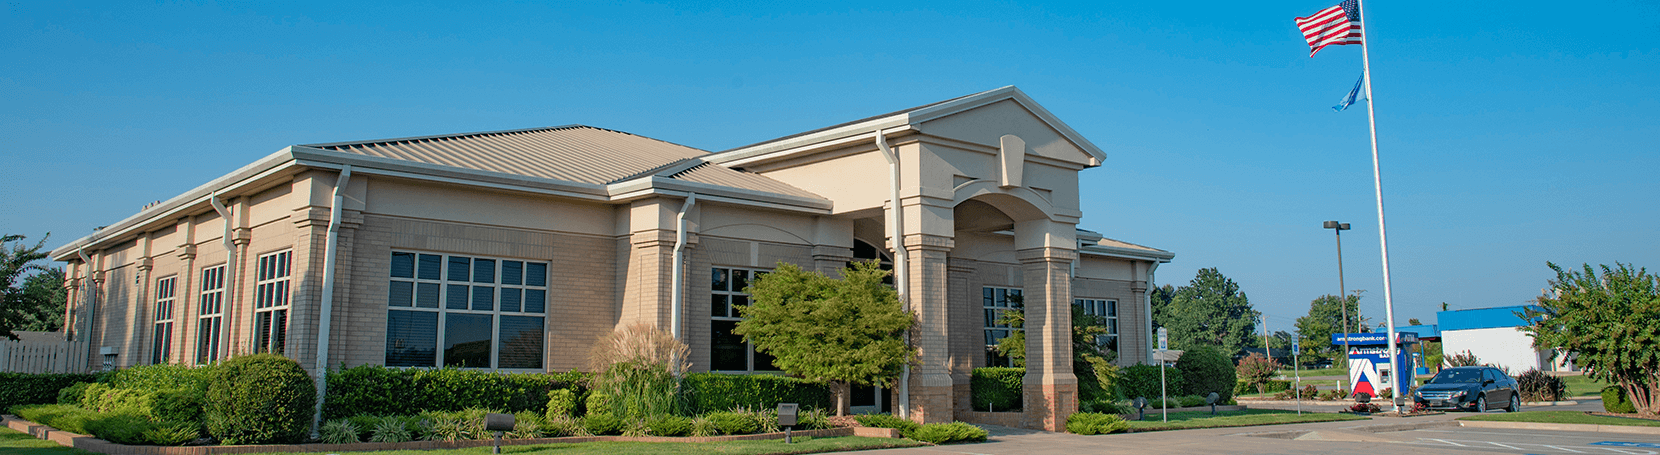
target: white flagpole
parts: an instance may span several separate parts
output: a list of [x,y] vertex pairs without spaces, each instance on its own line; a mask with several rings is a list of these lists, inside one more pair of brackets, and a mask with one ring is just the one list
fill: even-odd
[[1379,163],[1375,115],[1375,100],[1372,89],[1373,78],[1370,72],[1369,59],[1369,38],[1372,34],[1372,30],[1364,25],[1368,14],[1364,7],[1364,0],[1358,0],[1357,7],[1360,11],[1364,73],[1372,151],[1372,160],[1374,167],[1374,180],[1376,195],[1386,310],[1387,329],[1386,336],[1387,350],[1390,366],[1392,384],[1387,384],[1393,392],[1391,402],[1394,412],[1400,413],[1400,398],[1403,392],[1399,386],[1402,372],[1398,367],[1394,316],[1392,302],[1390,269],[1383,199],[1381,187],[1381,173]]

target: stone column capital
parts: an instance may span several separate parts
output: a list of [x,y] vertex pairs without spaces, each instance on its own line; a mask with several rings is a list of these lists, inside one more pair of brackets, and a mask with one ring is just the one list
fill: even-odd
[[248,245],[251,241],[251,228],[245,227],[239,227],[232,230],[232,243],[239,247]]
[[908,234],[904,236],[905,247],[909,250],[931,250],[943,252],[948,252],[954,248],[954,240],[952,237],[932,234]]
[[834,261],[849,262],[854,259],[851,248],[832,245],[814,245],[811,253],[814,260],[819,261]]
[[675,232],[666,230],[653,230],[639,231],[631,234],[630,239],[631,245],[636,248],[673,248],[676,242],[676,237]]
[[197,246],[192,244],[193,245],[184,245],[178,248],[178,252],[177,254],[180,259],[188,261],[194,259],[197,254]]
[[1017,257],[1020,262],[1024,264],[1047,262],[1065,262],[1069,263],[1077,259],[1078,255],[1076,251],[1072,249],[1053,247],[1042,247],[1017,250]]

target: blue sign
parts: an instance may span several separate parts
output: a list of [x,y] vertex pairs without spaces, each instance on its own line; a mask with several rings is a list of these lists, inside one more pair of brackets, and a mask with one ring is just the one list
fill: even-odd
[[1626,442],[1604,441],[1600,442],[1592,443],[1588,445],[1601,446],[1631,447],[1640,448],[1660,448],[1660,444],[1654,443]]
[[[1348,345],[1355,346],[1368,346],[1372,345],[1383,346],[1387,345],[1387,336],[1383,333],[1361,333],[1339,334],[1335,333],[1331,335],[1331,344],[1337,346],[1344,345],[1346,337]],[[1418,342],[1417,334],[1413,332],[1397,332],[1396,344],[1412,344]]]

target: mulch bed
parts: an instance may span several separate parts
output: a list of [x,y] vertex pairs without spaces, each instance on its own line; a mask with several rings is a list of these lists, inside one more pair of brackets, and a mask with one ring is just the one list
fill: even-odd
[[1585,412],[1589,415],[1593,415],[1610,417],[1627,418],[1649,420],[1660,421],[1660,415],[1650,416],[1645,416],[1634,413],[1620,413],[1598,412]]

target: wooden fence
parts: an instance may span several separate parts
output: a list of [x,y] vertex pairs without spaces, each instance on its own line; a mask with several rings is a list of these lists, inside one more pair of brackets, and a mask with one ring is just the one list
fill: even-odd
[[84,340],[71,342],[65,341],[62,332],[20,332],[16,332],[20,339],[15,342],[0,336],[0,372],[39,373],[76,373],[88,371],[89,343]]

